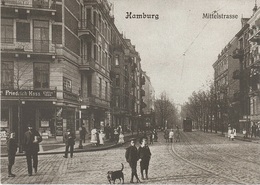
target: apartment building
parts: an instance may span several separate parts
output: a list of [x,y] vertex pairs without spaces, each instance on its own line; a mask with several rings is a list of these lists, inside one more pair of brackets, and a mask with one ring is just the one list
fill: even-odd
[[114,18],[111,12],[111,6],[107,0],[24,0],[20,1],[2,0],[1,13],[1,123],[1,131],[16,131],[20,142],[22,134],[26,131],[28,122],[32,124],[42,135],[45,140],[53,138],[61,138],[66,130],[70,129],[78,135],[80,127],[84,126],[89,133],[94,128],[102,129],[106,125],[124,125],[125,129],[133,127],[140,118],[141,106],[141,60],[139,54],[129,40],[124,38],[118,31],[114,23]]

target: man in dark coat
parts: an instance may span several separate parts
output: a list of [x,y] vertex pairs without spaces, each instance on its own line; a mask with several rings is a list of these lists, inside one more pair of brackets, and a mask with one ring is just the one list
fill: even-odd
[[31,176],[32,176],[32,161],[33,159],[33,164],[34,172],[37,173],[38,160],[39,144],[42,140],[42,138],[39,133],[39,132],[32,128],[32,125],[28,125],[28,130],[24,135],[24,150],[26,155],[28,170],[28,175]]
[[142,180],[144,180],[143,170],[144,171],[145,169],[146,179],[148,179],[148,172],[149,162],[151,157],[151,153],[149,148],[147,139],[144,137],[143,139],[142,137],[140,144],[141,142],[141,146],[138,149],[138,155],[140,158],[141,159],[140,164],[140,168],[141,172]]
[[75,138],[74,134],[69,130],[71,129],[68,129],[67,132],[66,132],[64,137],[65,141],[66,148],[65,149],[65,155],[62,157],[67,158],[68,156],[68,151],[70,147],[70,156],[72,159],[73,155],[74,148],[75,142]]
[[15,140],[15,134],[16,133],[12,132],[11,131],[10,136],[7,140],[7,144],[8,160],[8,177],[16,177],[14,176],[16,175],[12,174],[11,170],[13,165],[14,165],[15,160],[15,156],[17,149],[17,144]]
[[83,124],[82,129],[80,135],[81,138],[84,143],[85,143],[85,137],[87,132],[85,127]]
[[131,168],[132,173],[131,174],[131,178],[130,183],[133,183],[133,177],[135,176],[137,180],[137,182],[141,182],[139,178],[138,179],[137,170],[137,162],[139,158],[137,148],[135,145],[135,139],[131,139],[131,141],[130,145],[126,150],[125,156],[126,160],[129,164]]

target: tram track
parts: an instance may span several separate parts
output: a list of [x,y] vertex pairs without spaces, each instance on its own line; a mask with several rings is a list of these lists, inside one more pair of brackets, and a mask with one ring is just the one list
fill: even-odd
[[[213,151],[222,155],[222,156],[224,155],[231,158],[236,158],[243,161],[251,163],[255,165],[256,165],[256,164],[260,166],[260,163],[255,161],[250,160],[243,158],[240,156],[233,154],[232,155],[229,153],[221,151],[221,152],[217,149],[216,148],[211,146],[212,145],[208,145]],[[189,137],[193,137],[191,139],[196,140],[198,143],[202,144],[206,144],[208,143],[204,141],[208,141],[208,138],[206,137],[202,134],[201,133],[200,138],[202,135],[203,139],[199,140],[198,137],[193,136],[195,135],[189,135]],[[182,135],[188,139],[189,141],[190,139],[190,138],[188,138],[183,132]],[[259,172],[258,170],[257,173]]]
[[[185,162],[185,163],[195,167],[208,173],[208,177],[214,177],[212,176],[220,177],[226,180],[230,181],[230,183],[245,184],[249,184],[246,182],[244,182],[240,180],[233,178],[229,176],[227,176],[220,172],[218,172],[214,170],[208,169],[208,168],[204,166],[191,161],[192,160],[187,159],[183,157],[179,154],[176,151],[174,147],[175,147],[175,143],[168,143],[168,150],[169,152],[172,156],[177,158]],[[192,145],[191,143],[187,141],[182,137],[182,140],[185,144],[185,146],[188,146],[188,149],[197,154],[195,155],[199,154],[199,156],[204,156],[205,158],[205,155],[201,154],[197,151],[194,151],[191,146]],[[180,135],[183,136],[183,135],[184,134]]]

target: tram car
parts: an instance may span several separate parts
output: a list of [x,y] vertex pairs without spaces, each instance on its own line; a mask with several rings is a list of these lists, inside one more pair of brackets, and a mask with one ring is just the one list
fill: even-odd
[[183,131],[186,132],[192,132],[192,120],[189,118],[185,118],[183,121]]

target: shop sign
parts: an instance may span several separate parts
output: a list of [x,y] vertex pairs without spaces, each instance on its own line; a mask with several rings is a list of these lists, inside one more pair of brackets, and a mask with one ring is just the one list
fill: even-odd
[[65,92],[63,92],[63,98],[69,100],[78,102],[78,95],[76,94]]
[[0,127],[8,127],[8,121],[6,120],[1,120],[0,125]]
[[56,97],[56,91],[52,90],[1,90],[1,96],[18,97],[18,96],[23,97]]
[[0,132],[1,140],[6,140],[7,136],[6,132],[7,133],[6,131],[2,131]]
[[41,127],[49,127],[49,121],[42,120],[41,123]]

